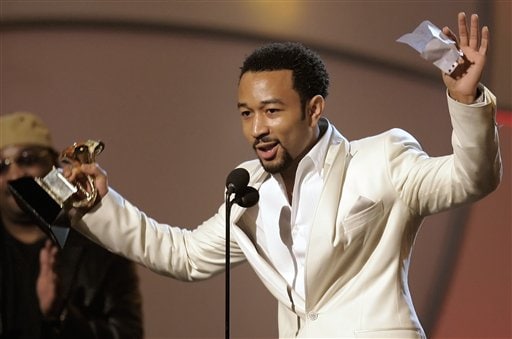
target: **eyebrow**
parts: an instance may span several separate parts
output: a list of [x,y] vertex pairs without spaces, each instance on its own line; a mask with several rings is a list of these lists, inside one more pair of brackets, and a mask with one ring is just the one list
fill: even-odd
[[[279,99],[275,98],[272,99],[264,100],[260,102],[261,106],[265,106],[269,104],[280,104],[284,105],[284,102]],[[247,103],[238,103],[237,106],[238,108],[245,107],[243,108],[247,108],[249,107]]]

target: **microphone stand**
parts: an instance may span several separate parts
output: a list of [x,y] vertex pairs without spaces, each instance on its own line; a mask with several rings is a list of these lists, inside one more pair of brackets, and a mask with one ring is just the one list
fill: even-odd
[[230,220],[231,208],[233,201],[230,201],[230,193],[226,192],[226,229],[225,260],[225,339],[230,339]]
[[[257,203],[259,199],[258,191],[252,187],[247,186],[249,182],[249,175],[248,171],[242,168],[237,168],[228,175],[226,186],[225,206],[226,210],[225,243],[225,321],[225,339],[230,339],[230,245],[231,207],[235,202],[242,207],[245,208],[251,207]],[[234,198],[230,200],[231,194],[235,194]]]

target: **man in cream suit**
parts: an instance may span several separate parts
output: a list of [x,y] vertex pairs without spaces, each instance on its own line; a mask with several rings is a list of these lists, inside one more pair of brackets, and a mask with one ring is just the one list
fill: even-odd
[[[350,143],[322,116],[328,89],[328,75],[322,62],[315,53],[296,43],[274,43],[259,48],[244,61],[239,82],[238,103],[244,134],[259,159],[240,164],[250,172],[250,185],[258,189],[261,200],[251,208],[233,207],[230,250],[232,262],[248,261],[267,288],[279,302],[279,337],[420,338],[425,336],[412,304],[407,282],[409,261],[415,236],[425,216],[478,200],[494,190],[500,181],[501,165],[495,121],[495,97],[479,83],[484,66],[489,34],[486,26],[480,32],[477,15],[473,15],[468,31],[465,14],[461,13],[458,18],[460,47],[469,61],[465,61],[459,76],[442,75],[447,88],[448,105],[453,127],[453,154],[442,157],[429,157],[412,136],[399,128]],[[106,174],[97,164],[68,169],[65,173],[72,181],[81,172],[94,176],[101,200],[91,211],[74,215],[74,227],[112,251],[123,254],[157,272],[184,280],[199,280],[208,278],[224,269],[225,241],[225,214],[223,205],[214,216],[192,231],[161,224],[145,215],[107,185]],[[455,40],[455,35],[445,27],[444,32]]]

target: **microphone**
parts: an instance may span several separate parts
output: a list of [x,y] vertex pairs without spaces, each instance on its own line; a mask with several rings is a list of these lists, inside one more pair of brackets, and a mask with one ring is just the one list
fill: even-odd
[[248,186],[246,186],[238,192],[236,193],[235,197],[236,198],[232,201],[236,203],[240,206],[246,208],[254,206],[259,200],[259,193],[255,188]]
[[243,168],[237,168],[230,172],[226,180],[226,186],[227,190],[226,194],[229,195],[236,193],[248,186],[249,180],[249,174],[247,170]]

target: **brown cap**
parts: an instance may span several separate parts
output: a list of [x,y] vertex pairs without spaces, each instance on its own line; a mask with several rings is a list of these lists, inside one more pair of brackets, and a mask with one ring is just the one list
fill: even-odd
[[33,114],[28,112],[16,112],[0,116],[0,149],[13,145],[34,145],[53,148],[50,131],[40,118]]

